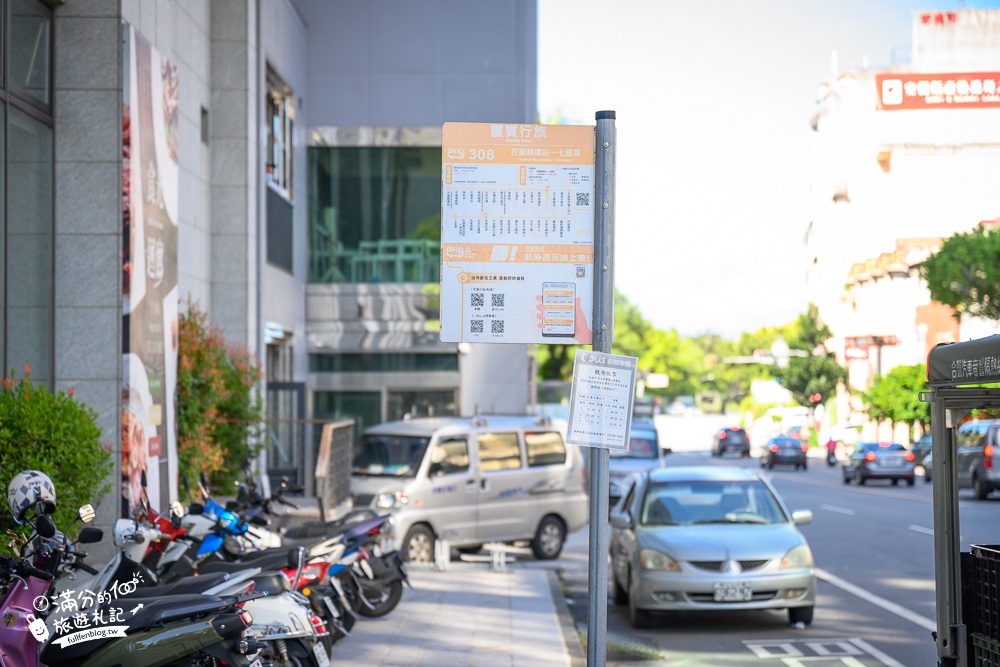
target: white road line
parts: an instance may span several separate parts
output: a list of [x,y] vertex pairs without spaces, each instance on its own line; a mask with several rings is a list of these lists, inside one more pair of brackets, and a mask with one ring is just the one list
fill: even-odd
[[934,534],[933,529],[917,525],[909,525],[908,528],[913,531],[924,534],[933,536]]
[[820,507],[825,510],[849,516],[853,516],[856,515],[856,511],[852,509],[831,505],[826,504],[822,504]]
[[816,575],[821,579],[853,595],[882,608],[929,631],[934,631],[938,628],[936,621],[917,614],[902,606],[873,594],[862,588],[819,568],[816,568]]
[[849,640],[854,644],[866,652],[873,657],[881,661],[887,667],[904,667],[906,666],[897,661],[890,656],[879,650],[864,640],[859,638]]

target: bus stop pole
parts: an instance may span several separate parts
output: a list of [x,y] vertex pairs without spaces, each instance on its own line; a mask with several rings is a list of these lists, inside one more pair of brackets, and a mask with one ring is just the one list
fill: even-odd
[[[597,111],[596,116],[595,171],[594,301],[592,349],[596,352],[611,353],[613,338],[614,278],[614,209],[616,133],[614,111]],[[609,450],[602,447],[591,447],[589,453],[589,485],[590,491],[587,662],[588,667],[604,667],[606,662],[609,531]]]

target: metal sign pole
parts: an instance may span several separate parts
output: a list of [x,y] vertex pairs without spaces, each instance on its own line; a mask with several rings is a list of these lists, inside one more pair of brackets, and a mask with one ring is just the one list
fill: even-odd
[[[596,116],[595,174],[595,210],[593,350],[597,352],[611,353],[613,334],[614,266],[614,207],[616,132],[614,111],[597,111]],[[589,454],[589,485],[590,490],[588,602],[587,667],[604,667],[606,660],[607,626],[607,596],[608,578],[607,559],[609,551],[609,450],[602,447],[591,447]]]

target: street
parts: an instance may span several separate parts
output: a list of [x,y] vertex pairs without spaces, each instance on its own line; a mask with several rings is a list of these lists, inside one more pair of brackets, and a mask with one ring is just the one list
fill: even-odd
[[[919,477],[914,487],[875,481],[863,487],[843,484],[840,467],[828,467],[823,458],[812,458],[808,470],[776,469],[767,473],[790,509],[812,509],[814,522],[801,528],[813,551],[817,575],[817,602],[814,622],[804,630],[789,627],[786,613],[774,611],[673,613],[659,616],[650,630],[635,630],[628,624],[627,610],[608,599],[608,665],[644,663],[674,667],[693,665],[829,665],[906,667],[936,664],[936,652],[931,633],[935,626],[934,574],[931,487]],[[563,583],[580,632],[586,632],[587,590],[587,528],[572,534],[561,559]],[[960,505],[962,549],[967,551],[970,544],[996,544],[996,516],[1000,508],[1000,497],[978,502],[963,490]],[[758,459],[714,458],[708,452],[712,426],[699,441],[680,452],[675,438],[666,466],[729,465],[759,469]]]

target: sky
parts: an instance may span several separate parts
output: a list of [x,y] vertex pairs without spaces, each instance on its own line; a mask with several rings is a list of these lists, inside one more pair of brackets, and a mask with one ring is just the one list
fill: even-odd
[[597,110],[616,111],[615,286],[657,328],[691,336],[709,332],[734,340],[740,333],[788,323],[807,310],[805,240],[809,219],[811,120],[821,82],[833,79],[832,73],[864,67],[879,69],[909,62],[914,11],[998,8],[1000,0],[936,0],[919,4],[897,0],[553,0],[538,0],[538,103],[541,123],[594,124]]

